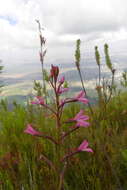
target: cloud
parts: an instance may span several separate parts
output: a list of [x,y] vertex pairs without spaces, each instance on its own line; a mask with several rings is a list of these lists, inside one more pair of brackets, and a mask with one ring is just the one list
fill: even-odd
[[45,28],[44,34],[47,39],[48,50],[47,61],[55,60],[58,58],[64,59],[66,56],[66,59],[73,59],[73,55],[75,46],[75,41],[78,37],[82,39],[82,45],[84,45],[88,52],[92,50],[88,48],[90,48],[97,44],[101,44],[105,42],[114,43],[118,46],[118,42],[121,40],[123,44],[127,42],[127,23],[126,19],[127,15],[126,9],[127,5],[127,1],[125,0],[85,0],[68,0],[11,0],[5,0],[1,3],[0,10],[0,58],[4,60],[4,62],[8,63],[13,63],[24,62],[25,60],[33,62],[38,60],[39,43],[38,30],[37,25],[34,19],[39,19]]
[[[121,27],[125,27],[126,23],[125,19],[127,15],[125,7],[127,6],[127,2],[124,0],[122,2],[119,0],[105,0],[107,1],[102,0],[98,0],[96,1],[92,0],[88,0],[83,3],[83,1],[78,1],[80,2],[79,6],[77,1],[72,8],[70,4],[71,10],[71,15],[69,9],[69,7],[66,12],[65,17],[62,17],[65,24],[67,20],[67,25],[66,27],[67,31],[72,32],[76,31],[79,33],[84,33],[100,31],[115,31],[121,28]],[[74,22],[71,24],[72,19]],[[74,8],[77,7],[76,9]]]

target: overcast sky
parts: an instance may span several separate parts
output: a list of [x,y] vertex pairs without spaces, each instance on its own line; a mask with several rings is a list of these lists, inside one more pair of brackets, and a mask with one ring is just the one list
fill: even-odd
[[98,45],[102,52],[103,45],[107,42],[110,46],[112,54],[118,58],[121,56],[125,56],[126,58],[127,46],[127,0],[2,0],[0,6],[0,59],[2,59],[4,64],[10,65],[11,68],[15,65],[31,64],[39,61],[38,55],[39,47],[38,28],[35,19],[39,19],[42,25],[45,29],[44,34],[47,39],[47,47],[48,51],[46,57],[46,62],[52,62],[60,60],[72,61],[74,58],[75,42],[79,37],[82,41],[82,58],[88,58],[93,56],[94,46]]

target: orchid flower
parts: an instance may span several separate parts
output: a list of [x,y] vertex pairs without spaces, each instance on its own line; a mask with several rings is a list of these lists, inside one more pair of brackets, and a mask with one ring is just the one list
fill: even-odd
[[53,78],[56,83],[57,81],[57,80],[59,73],[59,68],[60,67],[56,66],[51,65],[50,75],[52,79]]
[[65,79],[64,75],[63,78],[62,76],[58,82],[61,84],[63,84],[65,80]]
[[74,118],[70,119],[70,121],[76,121],[77,123],[76,122],[76,127],[88,127],[89,126],[89,122],[87,122],[85,121],[89,119],[90,118],[82,113],[85,111],[81,110],[80,111]]
[[81,91],[78,95],[73,98],[69,98],[62,100],[60,106],[64,106],[64,104],[74,102],[80,102],[86,104],[89,102],[87,98],[85,98],[85,92],[83,91]]
[[63,82],[64,84],[65,79],[64,75],[63,78],[62,76],[58,82],[59,84],[57,88],[57,94],[59,95],[63,93],[68,91],[69,89],[70,88],[66,88],[62,87]]
[[24,130],[24,134],[25,133],[35,136],[43,137],[51,141],[52,143],[57,144],[58,144],[56,140],[50,136],[42,134],[41,132],[37,131],[33,128],[31,124],[28,124],[26,129]]
[[89,144],[87,140],[84,140],[79,146],[79,147],[75,149],[71,152],[70,152],[64,156],[61,160],[63,162],[67,160],[67,159],[80,152],[84,151],[93,153],[93,150],[87,146],[89,145]]
[[61,99],[60,102],[60,106],[63,107],[66,102],[66,100],[65,99]]
[[30,134],[34,136],[41,136],[41,133],[37,131],[33,128],[31,124],[28,124],[26,130],[25,128],[24,133]]
[[83,103],[86,104],[88,103],[88,99],[85,98],[85,93],[86,92],[82,91],[73,99],[75,100]]
[[46,104],[44,102],[44,99],[42,97],[38,96],[35,98],[37,99],[31,102],[33,104],[42,105]]
[[68,91],[70,89],[68,88],[61,87],[57,90],[57,94],[59,94],[59,95],[63,93]]
[[84,140],[77,149],[79,152],[84,151],[88,152],[92,152],[93,154],[93,150],[87,146],[89,145],[89,144],[87,140]]

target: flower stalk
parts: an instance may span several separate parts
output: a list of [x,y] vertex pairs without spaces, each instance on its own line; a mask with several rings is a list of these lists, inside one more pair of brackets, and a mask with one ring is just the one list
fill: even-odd
[[45,76],[44,63],[44,58],[46,54],[47,51],[45,47],[46,41],[47,40],[43,37],[42,32],[42,30],[44,30],[41,26],[40,22],[41,21],[37,20],[36,21],[38,25],[39,34],[40,44],[40,52],[39,53],[41,65],[42,70],[42,74],[43,88],[43,92],[45,96],[46,99],[46,89],[45,78],[44,74]]
[[41,137],[45,139],[45,140],[49,140],[55,147],[55,161],[50,160],[45,154],[41,154],[40,159],[43,159],[47,164],[51,168],[55,171],[57,181],[56,185],[58,190],[62,190],[63,189],[64,181],[64,177],[67,166],[68,160],[74,155],[83,151],[89,152],[93,152],[93,150],[92,149],[88,147],[88,143],[85,139],[79,147],[74,149],[66,154],[66,148],[64,143],[65,141],[65,137],[67,137],[75,131],[81,129],[79,128],[89,127],[89,122],[87,121],[89,118],[88,116],[84,115],[84,111],[82,110],[78,113],[72,118],[68,119],[68,121],[63,123],[75,124],[72,126],[68,126],[72,129],[67,130],[67,132],[64,132],[62,124],[62,115],[64,111],[64,106],[69,103],[76,102],[82,102],[83,104],[87,104],[88,102],[87,98],[85,96],[85,92],[81,91],[79,94],[72,98],[61,99],[61,94],[65,93],[65,92],[70,89],[64,87],[65,78],[63,77],[59,79],[59,68],[56,66],[53,66],[52,64],[49,77],[49,83],[51,86],[54,92],[55,97],[54,104],[55,105],[53,108],[49,105],[46,104],[46,102],[43,97],[37,96],[35,100],[31,102],[33,103],[32,104],[38,105],[52,112],[55,116],[56,124],[55,131],[57,135],[56,137],[52,137],[53,135],[51,136],[42,132],[38,131],[33,128],[31,124],[28,124],[26,129],[23,131],[26,133],[36,137]]
[[[76,42],[75,58],[75,63],[77,70],[78,71],[82,86],[82,88],[86,96],[86,98],[88,98],[86,90],[84,84],[83,79],[80,68],[80,58],[81,60],[80,47],[81,41],[79,38]],[[88,106],[91,113],[93,116],[93,111],[90,103],[88,101]]]

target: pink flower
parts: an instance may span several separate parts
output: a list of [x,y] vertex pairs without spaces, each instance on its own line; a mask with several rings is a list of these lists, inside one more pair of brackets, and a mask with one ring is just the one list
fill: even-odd
[[55,79],[54,80],[56,83],[59,73],[59,68],[60,67],[56,66],[51,65],[50,76]]
[[64,75],[63,77],[60,78],[59,83],[62,84],[64,83],[65,79]]
[[80,151],[92,152],[93,154],[93,151],[90,147],[89,149],[88,144],[89,144],[85,139],[80,145],[77,150]]
[[63,93],[68,91],[70,89],[68,88],[67,88],[62,87],[58,88],[57,92],[59,95]]
[[70,119],[72,121],[76,121],[77,123],[76,122],[76,127],[88,127],[89,126],[89,122],[87,122],[85,121],[89,119],[90,118],[82,113],[85,111],[81,110],[80,111],[74,118]]
[[60,106],[64,106],[64,105],[66,102],[66,100],[62,99],[60,102]]
[[90,147],[89,149],[88,144],[89,144],[85,139],[80,145],[79,147],[73,150],[64,156],[61,160],[63,162],[74,155],[80,152],[84,151],[93,153],[93,151]]
[[42,97],[38,96],[37,95],[36,100],[31,102],[33,104],[42,105],[46,104],[44,102],[44,99]]
[[41,136],[41,133],[37,131],[33,128],[31,124],[28,124],[26,130],[25,128],[24,133],[30,134],[34,136]]
[[76,100],[85,104],[89,103],[88,102],[88,99],[85,98],[85,93],[86,92],[82,91],[73,99]]
[[61,105],[59,106],[64,106],[64,104],[73,102],[77,102],[78,101],[83,103],[86,104],[89,102],[87,98],[85,98],[85,94],[84,91],[81,91],[76,97],[72,98],[68,98],[63,100]]

